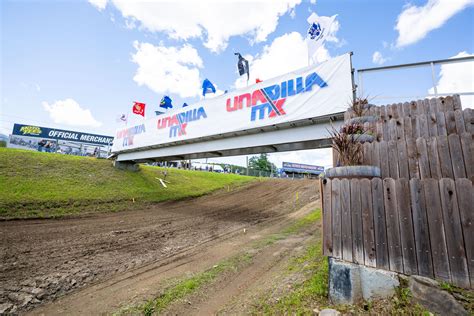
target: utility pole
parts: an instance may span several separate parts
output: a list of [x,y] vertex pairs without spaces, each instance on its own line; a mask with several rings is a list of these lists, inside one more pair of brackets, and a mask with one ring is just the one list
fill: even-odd
[[248,177],[249,173],[249,163],[248,156],[246,156],[246,174]]

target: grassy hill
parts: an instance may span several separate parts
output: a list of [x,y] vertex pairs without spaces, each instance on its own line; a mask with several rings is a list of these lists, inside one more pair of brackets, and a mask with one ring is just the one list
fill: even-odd
[[253,180],[253,178],[229,174],[220,174],[207,172],[167,169],[168,188],[164,188],[156,178],[164,178],[164,168],[141,165],[139,172],[134,172],[119,170],[114,168],[111,161],[91,158],[4,148],[0,148],[0,218],[56,217],[71,214],[79,214],[106,211],[118,211],[134,208],[139,204],[199,196],[221,188],[234,187]]

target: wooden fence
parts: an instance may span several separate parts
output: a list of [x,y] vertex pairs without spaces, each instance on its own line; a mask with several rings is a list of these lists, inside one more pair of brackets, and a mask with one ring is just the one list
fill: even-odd
[[464,132],[460,134],[451,134],[447,136],[420,137],[416,139],[412,138],[403,138],[399,140],[379,141],[364,144],[364,154],[363,165],[375,165],[380,168],[382,178],[390,177],[396,179],[400,178],[413,179],[413,178],[422,179],[430,178],[439,179],[446,177],[451,179],[468,178],[474,182],[474,143],[471,133]]
[[474,192],[471,180],[464,178],[454,180],[449,178],[431,179],[410,179],[375,178],[371,179],[322,179],[323,205],[323,250],[325,255],[343,260],[411,275],[415,274],[447,281],[464,288],[474,287],[474,238],[473,215]]

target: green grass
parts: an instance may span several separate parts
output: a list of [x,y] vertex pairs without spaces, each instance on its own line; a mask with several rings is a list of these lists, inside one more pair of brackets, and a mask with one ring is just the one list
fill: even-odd
[[126,307],[113,315],[128,315],[132,314],[143,315],[149,315],[158,314],[165,309],[171,304],[193,293],[205,285],[210,283],[223,273],[239,270],[241,267],[246,266],[252,261],[253,255],[245,253],[230,258],[221,262],[217,265],[203,272],[194,275],[190,277],[179,280],[175,280],[174,284],[168,287],[161,295],[138,306]]
[[136,203],[158,202],[168,200],[174,200],[203,195],[222,188],[230,189],[254,180],[254,178],[230,174],[220,174],[207,172],[166,169],[168,174],[166,180],[170,182],[165,189],[156,178],[163,178],[163,168],[141,165],[138,172],[125,171],[114,168],[111,161],[86,157],[82,157],[47,153],[5,148],[0,148],[0,218],[53,217],[85,212],[106,211],[116,211],[129,208]]
[[307,279],[301,283],[295,285],[291,292],[288,293],[275,302],[269,299],[269,297],[263,297],[255,306],[251,314],[278,315],[314,315],[313,310],[314,306],[328,305],[328,301],[327,297],[328,291],[328,263],[327,258],[322,255],[322,246],[319,239],[306,249],[302,255],[293,259],[289,264],[287,268],[289,273],[299,272],[308,275]]

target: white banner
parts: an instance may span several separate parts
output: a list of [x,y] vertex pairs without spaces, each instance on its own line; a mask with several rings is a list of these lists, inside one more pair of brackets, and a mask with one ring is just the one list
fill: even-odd
[[350,55],[346,54],[327,61],[316,66],[311,66],[241,89],[237,90],[209,100],[202,100],[194,105],[168,112],[163,115],[148,119],[141,124],[121,129],[116,132],[112,152],[119,152],[146,146],[151,146],[233,132],[297,121],[326,115],[344,111],[352,100],[352,89]]

